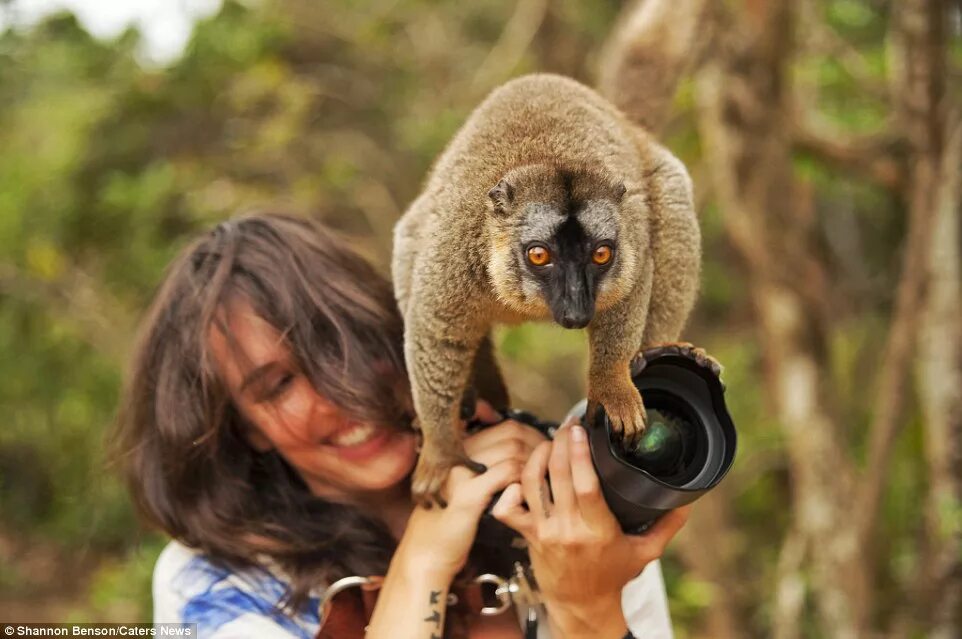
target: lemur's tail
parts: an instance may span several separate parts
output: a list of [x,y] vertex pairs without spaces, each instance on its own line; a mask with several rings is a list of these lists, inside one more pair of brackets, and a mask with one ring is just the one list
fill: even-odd
[[602,53],[599,82],[599,90],[635,122],[650,131],[656,132],[664,125],[679,79],[696,56],[699,43],[703,40],[710,0],[634,0],[625,7]]

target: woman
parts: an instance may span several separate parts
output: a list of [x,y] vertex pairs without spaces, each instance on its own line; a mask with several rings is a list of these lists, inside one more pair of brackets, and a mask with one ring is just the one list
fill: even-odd
[[[407,481],[417,459],[401,345],[402,328],[389,285],[340,238],[304,219],[265,214],[225,222],[186,248],[169,270],[146,318],[125,392],[116,442],[125,474],[140,512],[174,539],[159,557],[154,574],[155,621],[195,622],[202,637],[312,637],[319,628],[318,597],[325,585],[346,575],[385,575],[367,637],[440,637],[447,591],[456,575],[465,569],[480,517],[491,498],[503,490],[493,514],[526,537],[554,636],[623,637],[627,615],[648,638],[671,635],[657,564],[625,589],[622,614],[622,587],[655,558],[686,519],[683,511],[666,517],[645,537],[624,537],[600,496],[580,427],[564,428],[551,444],[536,431],[513,421],[502,421],[466,438],[467,452],[489,469],[479,476],[456,468],[445,486],[447,509],[413,507]],[[506,616],[470,619],[470,637],[520,637],[517,621]],[[482,404],[477,417],[494,423],[499,416]],[[549,473],[552,496],[543,483]]]

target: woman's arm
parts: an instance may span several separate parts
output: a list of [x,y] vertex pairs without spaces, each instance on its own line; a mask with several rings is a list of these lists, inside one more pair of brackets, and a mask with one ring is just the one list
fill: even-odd
[[522,474],[522,482],[509,486],[493,510],[495,517],[519,531],[528,541],[533,570],[549,616],[549,624],[557,635],[564,638],[621,639],[628,629],[622,609],[622,590],[648,563],[661,555],[666,545],[687,519],[688,507],[667,513],[644,536],[625,535],[605,502],[591,459],[585,431],[580,425],[559,428],[553,442],[540,445],[532,455]]
[[411,541],[407,547],[403,541],[393,558],[378,598],[366,636],[370,639],[401,637],[441,639],[443,634],[447,595],[454,573],[429,559],[425,560],[422,553],[410,545],[418,543]]
[[367,634],[368,639],[440,639],[443,634],[447,595],[451,581],[464,565],[475,536],[479,519],[495,495],[520,479],[522,470],[533,449],[545,439],[536,430],[512,421],[505,421],[466,438],[465,449],[470,457],[489,468],[479,476],[460,466],[452,470],[443,491],[448,504],[445,509],[417,507],[413,511],[383,583]]

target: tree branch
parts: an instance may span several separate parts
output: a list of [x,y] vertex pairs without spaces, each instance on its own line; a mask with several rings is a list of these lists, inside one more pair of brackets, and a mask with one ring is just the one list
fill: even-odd
[[894,149],[896,142],[891,138],[876,135],[864,137],[854,137],[815,119],[812,115],[795,112],[796,116],[792,120],[792,136],[795,149],[812,154],[829,164],[869,180],[891,193],[901,194],[905,188],[905,166]]
[[548,0],[519,0],[499,39],[492,48],[474,75],[471,84],[471,94],[486,91],[510,75],[517,66],[525,52],[531,44],[546,16],[548,7]]
[[919,334],[918,387],[924,421],[924,448],[929,482],[924,514],[925,540],[911,592],[917,619],[924,620],[924,632],[929,638],[950,639],[962,628],[962,465],[962,303],[962,258],[959,244],[962,195],[962,121],[956,117],[946,144],[936,208],[936,217],[930,231],[932,237],[927,266],[931,283],[923,310]]
[[778,560],[775,593],[775,604],[772,625],[773,639],[799,639],[801,628],[800,619],[804,604],[806,585],[801,570],[805,559],[806,549],[806,538],[800,529],[793,527],[783,541]]

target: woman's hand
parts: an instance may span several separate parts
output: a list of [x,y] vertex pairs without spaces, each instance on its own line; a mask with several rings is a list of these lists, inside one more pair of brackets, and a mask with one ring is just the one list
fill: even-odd
[[[487,466],[487,471],[478,475],[463,467],[456,467],[450,473],[442,492],[448,504],[446,508],[433,508],[415,507],[400,543],[396,557],[422,570],[432,571],[451,578],[463,567],[476,534],[478,521],[495,494],[521,479],[522,469],[537,445],[545,441],[544,436],[533,428],[512,420],[506,420],[466,437],[464,442],[466,452],[470,458]],[[497,422],[501,417],[486,402],[479,402],[475,418],[483,422]]]
[[[544,438],[538,431],[514,421],[504,421],[465,438],[465,450],[471,458],[486,465],[488,470],[478,476],[465,468],[453,468],[442,490],[448,505],[445,509],[415,506],[383,583],[366,635],[372,639],[400,639],[439,636],[443,633],[447,594],[453,578],[463,566],[476,534],[479,519],[495,494],[519,479],[525,463],[531,453]],[[486,404],[479,403],[476,418],[489,423],[497,422],[502,418]]]
[[[689,506],[667,513],[644,535],[625,535],[605,502],[591,459],[586,433],[582,427],[575,425],[560,428],[553,441],[539,444],[523,470],[521,482],[510,485],[494,507],[493,516],[522,534],[528,541],[533,571],[549,614],[549,621],[563,637],[621,637],[626,629],[621,607],[621,592],[626,583],[638,575],[649,562],[660,557],[667,543],[687,520]],[[550,479],[550,488],[545,478],[546,472]]]

